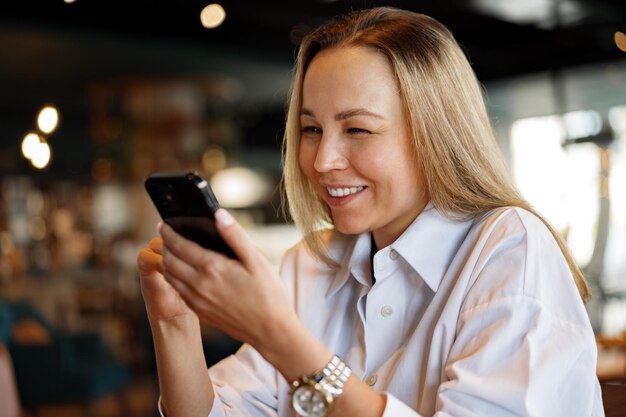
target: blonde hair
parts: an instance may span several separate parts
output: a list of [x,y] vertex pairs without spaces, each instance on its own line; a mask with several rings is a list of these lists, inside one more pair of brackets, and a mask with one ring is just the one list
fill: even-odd
[[283,145],[284,182],[291,215],[305,237],[305,242],[314,255],[332,266],[322,234],[313,232],[333,224],[330,211],[301,170],[298,161],[303,77],[310,63],[318,52],[327,48],[347,46],[361,46],[374,48],[386,56],[397,81],[414,142],[418,166],[423,175],[433,206],[448,216],[463,219],[478,218],[495,208],[510,206],[520,207],[531,212],[544,222],[556,240],[568,263],[581,296],[586,301],[590,295],[590,290],[582,273],[558,233],[521,195],[515,186],[495,138],[485,105],[481,88],[467,59],[449,30],[433,18],[420,14],[388,7],[383,7],[356,12],[331,21],[305,37],[299,49],[291,91]]

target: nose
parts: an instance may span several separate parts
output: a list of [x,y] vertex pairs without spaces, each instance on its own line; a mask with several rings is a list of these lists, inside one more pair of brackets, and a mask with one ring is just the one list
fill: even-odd
[[324,134],[319,142],[314,165],[315,170],[320,173],[335,170],[340,170],[345,169],[348,165],[347,153],[345,147],[340,138],[330,135]]

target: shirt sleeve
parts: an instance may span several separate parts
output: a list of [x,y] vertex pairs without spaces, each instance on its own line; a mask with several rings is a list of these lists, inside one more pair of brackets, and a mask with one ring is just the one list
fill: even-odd
[[510,297],[480,306],[463,315],[460,333],[445,369],[448,380],[441,385],[438,394],[437,416],[485,416],[489,415],[508,416],[591,416],[596,388],[594,353],[589,348],[592,342],[585,328],[564,321],[548,312],[538,302],[522,297]]
[[476,278],[471,284],[457,324],[455,339],[445,364],[443,381],[438,390],[435,417],[452,416],[559,416],[578,417],[601,416],[604,412],[598,407],[599,385],[595,372],[597,354],[594,335],[585,310],[566,262],[550,233],[537,218],[526,218],[513,215],[488,240],[476,265]]
[[386,399],[386,403],[384,411],[382,417],[422,417],[422,415],[418,413],[390,393],[385,393]]
[[[475,308],[462,316],[459,334],[444,371],[446,381],[441,384],[438,391],[435,417],[519,417],[542,416],[596,417],[604,416],[603,410],[599,407],[601,394],[595,374],[595,359],[587,329],[561,320],[543,309],[536,301],[518,297],[497,300]],[[387,392],[387,402],[383,417],[421,417],[421,415]]]
[[213,407],[209,415],[211,417],[236,417],[275,417],[277,413],[277,396],[278,374],[274,367],[265,361],[259,353],[248,345],[244,344],[237,353],[226,358],[209,368],[209,372],[215,395]]

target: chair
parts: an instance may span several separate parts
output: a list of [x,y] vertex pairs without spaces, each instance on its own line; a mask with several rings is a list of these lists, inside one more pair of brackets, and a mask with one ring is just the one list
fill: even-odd
[[76,334],[68,334],[56,328],[31,305],[26,302],[16,301],[0,301],[0,311],[8,309],[11,318],[8,346],[12,359],[19,394],[23,408],[30,409],[45,405],[77,403],[87,405],[96,400],[109,394],[119,393],[129,381],[129,372],[126,366],[114,358],[107,348],[103,338],[99,334],[87,332]]
[[622,417],[626,416],[626,381],[616,382],[604,382],[601,384],[602,390],[603,404],[604,402],[605,417]]

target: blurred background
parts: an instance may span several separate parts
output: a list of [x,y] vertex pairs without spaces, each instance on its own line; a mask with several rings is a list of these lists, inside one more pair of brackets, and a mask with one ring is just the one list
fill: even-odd
[[[267,256],[278,266],[283,251],[299,239],[299,232],[281,213],[280,152],[286,99],[295,51],[302,37],[330,17],[356,9],[390,5],[430,14],[450,28],[467,54],[482,85],[499,142],[523,193],[560,230],[593,287],[594,299],[586,305],[597,336],[601,357],[598,372],[602,379],[626,378],[626,17],[624,0],[578,0],[268,1],[129,0],[21,0],[0,3],[0,398],[0,416],[28,415],[47,416],[154,416],[158,392],[150,334],[138,285],[135,263],[136,253],[156,232],[157,214],[144,192],[143,181],[150,172],[161,170],[197,170],[209,179],[222,205],[231,209]],[[206,326],[203,330],[208,365],[235,350],[239,343]]]

